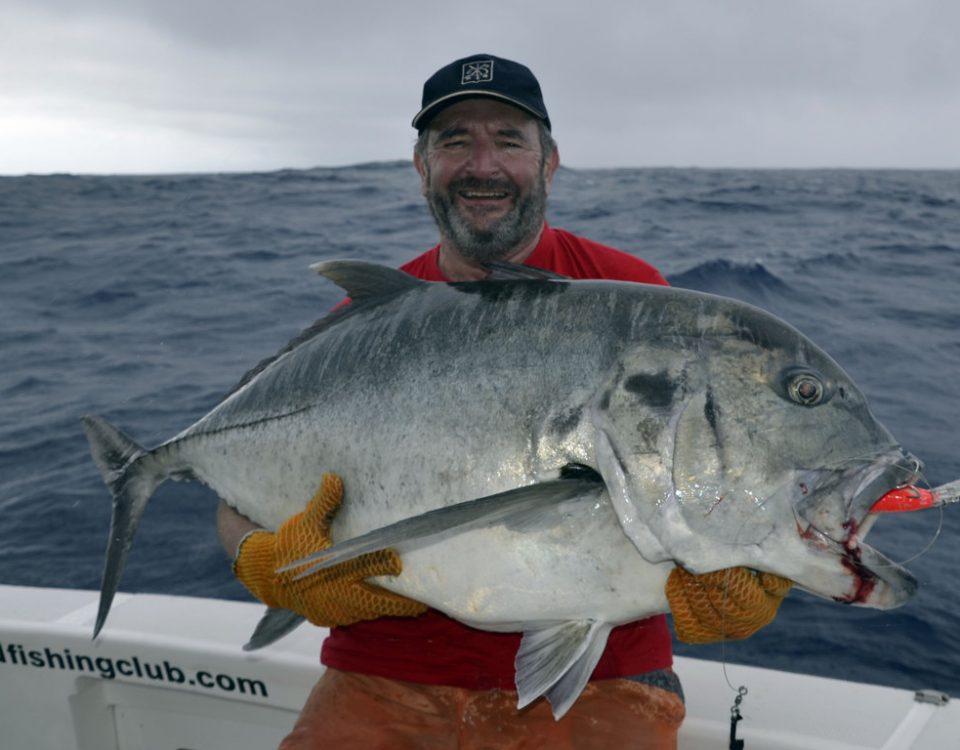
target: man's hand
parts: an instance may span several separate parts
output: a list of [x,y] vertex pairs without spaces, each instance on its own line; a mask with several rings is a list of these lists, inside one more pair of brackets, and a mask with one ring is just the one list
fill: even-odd
[[767,573],[756,572],[744,567],[730,568],[696,576],[677,566],[671,573],[666,584],[666,592],[677,636],[681,641],[698,644],[747,638],[773,620],[783,599],[793,584],[790,580]]
[[343,498],[343,484],[336,474],[325,474],[319,489],[302,512],[291,517],[274,532],[259,530],[251,532],[241,541],[234,564],[234,574],[255,596],[269,606],[292,610],[319,626],[342,626],[386,616],[416,616],[427,610],[425,605],[365,582],[366,578],[384,575],[396,576],[402,572],[402,563],[396,551],[388,550],[367,554],[296,581],[297,570],[276,574],[277,569],[331,545],[330,526]]

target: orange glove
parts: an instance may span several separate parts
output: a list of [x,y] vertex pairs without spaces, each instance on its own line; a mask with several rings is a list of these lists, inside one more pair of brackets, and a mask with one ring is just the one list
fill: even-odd
[[303,511],[286,520],[275,532],[260,530],[252,532],[241,541],[233,568],[235,575],[252,594],[271,607],[284,608],[304,616],[315,625],[329,627],[347,625],[384,616],[416,616],[426,611],[427,606],[364,581],[367,577],[401,574],[402,564],[399,556],[394,550],[384,550],[364,555],[296,581],[297,570],[277,573],[277,569],[311,553],[331,546],[330,524],[343,499],[342,481],[336,474],[325,474],[320,487]]
[[677,566],[670,574],[665,589],[673,618],[674,628],[679,639],[684,642],[699,644],[747,638],[773,620],[783,599],[793,585],[791,581],[769,573],[757,572],[744,567],[729,568],[705,574],[695,575]]

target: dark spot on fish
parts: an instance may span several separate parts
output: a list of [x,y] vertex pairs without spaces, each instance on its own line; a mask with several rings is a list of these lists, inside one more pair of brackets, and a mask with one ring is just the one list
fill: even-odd
[[610,390],[607,390],[601,397],[599,403],[599,408],[604,411],[609,409],[611,400],[611,396],[612,394]]
[[717,428],[718,408],[714,400],[712,389],[708,389],[706,395],[704,406],[704,416],[716,438],[717,436]]
[[654,374],[643,373],[632,375],[624,381],[624,389],[641,397],[648,405],[656,407],[665,407],[671,404],[678,385],[669,377],[665,370]]
[[654,418],[649,419],[641,419],[637,424],[636,428],[638,436],[640,437],[647,449],[654,452],[657,438],[662,428],[662,422]]
[[566,410],[555,416],[552,420],[550,426],[552,431],[563,437],[575,430],[581,419],[582,413],[582,406],[578,406]]

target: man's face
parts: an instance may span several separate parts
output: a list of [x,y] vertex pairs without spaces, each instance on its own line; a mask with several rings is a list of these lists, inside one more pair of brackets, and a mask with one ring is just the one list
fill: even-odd
[[544,161],[537,122],[519,108],[490,99],[470,99],[447,108],[430,123],[425,156],[415,153],[415,163],[422,179],[422,189],[443,237],[452,242],[464,257],[480,261],[506,258],[536,238],[544,222],[546,199],[558,161],[556,150]]

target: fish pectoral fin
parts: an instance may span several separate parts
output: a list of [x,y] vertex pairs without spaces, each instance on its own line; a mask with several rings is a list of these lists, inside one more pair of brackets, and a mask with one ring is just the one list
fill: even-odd
[[544,695],[550,703],[555,719],[561,718],[569,709],[583,690],[602,654],[612,627],[609,623],[592,620],[566,622],[525,632],[515,659],[518,711]]
[[283,567],[280,572],[311,565],[295,577],[299,579],[367,553],[389,548],[400,548],[401,552],[428,541],[434,541],[441,535],[459,534],[475,529],[510,523],[529,524],[537,516],[549,513],[564,501],[594,502],[605,487],[599,475],[582,472],[575,474],[432,510],[339,543]]
[[296,629],[306,618],[289,610],[270,607],[266,612],[257,625],[249,640],[243,647],[243,651],[252,651],[268,646]]

